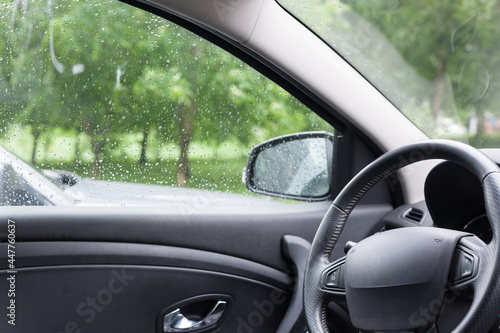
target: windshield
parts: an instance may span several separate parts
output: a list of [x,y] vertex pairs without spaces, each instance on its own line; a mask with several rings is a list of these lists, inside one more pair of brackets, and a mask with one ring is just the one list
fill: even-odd
[[465,141],[479,148],[500,146],[500,99],[497,93],[500,82],[496,79],[500,73],[500,56],[498,40],[500,29],[498,22],[500,8],[496,1],[408,1],[350,0],[336,1],[310,0],[301,1],[279,0],[282,5],[322,38],[364,76],[407,117],[431,138],[445,138]]

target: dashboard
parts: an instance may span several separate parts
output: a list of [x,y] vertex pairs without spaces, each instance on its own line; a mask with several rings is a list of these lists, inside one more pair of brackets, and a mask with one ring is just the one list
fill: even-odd
[[[387,229],[412,226],[433,226],[467,232],[474,234],[486,243],[490,242],[492,238],[492,231],[487,217],[482,186],[480,182],[472,172],[464,167],[454,162],[444,161],[433,168],[427,177],[424,185],[425,201],[410,205],[403,205],[394,210],[384,218],[384,224]],[[500,149],[487,149],[482,151],[500,166]]]
[[482,186],[478,178],[470,171],[461,165],[447,161],[436,166],[429,174],[425,183],[425,193],[427,208],[434,222],[434,226],[468,232],[476,235],[486,243],[490,242],[492,238],[492,231],[487,217]]

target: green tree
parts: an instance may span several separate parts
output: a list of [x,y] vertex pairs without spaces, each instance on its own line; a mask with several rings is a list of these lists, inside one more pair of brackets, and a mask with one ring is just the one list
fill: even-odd
[[3,91],[5,95],[2,99],[4,121],[9,124],[17,122],[30,128],[34,141],[31,157],[31,162],[36,164],[36,156],[38,145],[38,139],[43,132],[56,126],[60,115],[57,93],[51,84],[54,77],[54,70],[44,49],[44,41],[47,37],[49,29],[49,20],[44,14],[47,4],[42,2],[28,3],[14,2],[8,12],[10,16],[1,22],[0,33],[3,37],[0,42],[0,51],[2,55],[1,68],[1,80],[5,87]]
[[[317,118],[305,115],[307,109],[299,103],[291,102],[291,96],[240,61],[197,36],[154,16],[125,5],[113,2],[81,3],[77,6],[71,1],[39,2],[27,7],[31,15],[18,15],[24,19],[16,23],[23,33],[1,44],[1,54],[9,54],[9,63],[2,63],[2,83],[11,94],[18,88],[23,98],[16,99],[18,120],[30,128],[36,141],[42,131],[51,131],[55,128],[62,128],[68,131],[82,133],[89,139],[93,158],[91,175],[99,177],[99,164],[109,158],[113,139],[127,134],[142,133],[139,163],[146,164],[148,139],[154,133],[155,139],[175,144],[179,151],[177,163],[177,182],[184,186],[190,177],[190,146],[194,140],[216,146],[229,140],[245,146],[255,144],[255,132],[266,133],[267,137],[310,128]],[[39,52],[26,53],[25,36],[31,36],[28,50],[34,49]],[[0,33],[8,37],[10,26],[3,23]],[[284,115],[288,115],[288,121],[282,121]]]
[[[384,34],[392,44],[423,78],[436,82],[432,97],[431,108],[435,118],[442,110],[442,104],[446,77],[450,78],[456,91],[468,84],[461,79],[460,74],[470,61],[477,61],[482,52],[470,52],[473,48],[484,49],[490,43],[493,25],[487,16],[492,12],[491,2],[470,2],[446,0],[442,1],[427,1],[397,3],[376,1],[364,1],[350,2],[353,9],[362,15]],[[469,107],[468,103],[462,97],[461,107]],[[495,34],[499,33],[496,22],[495,25]],[[480,61],[488,61],[487,58]]]
[[[92,176],[99,177],[99,164],[106,156],[104,150],[110,134],[124,130],[122,119],[116,117],[122,113],[117,107],[117,100],[123,94],[120,90],[126,85],[124,72],[128,70],[127,63],[137,61],[139,55],[134,56],[134,50],[141,36],[137,31],[144,30],[140,18],[144,14],[128,6],[116,7],[112,2],[103,2],[98,4],[92,3],[87,3],[72,7],[71,11],[55,16],[52,23],[54,32],[53,43],[57,55],[66,68],[57,73],[54,83],[61,95],[62,102],[66,107],[66,117],[73,127],[87,135],[90,139],[93,155]],[[135,16],[137,20],[130,20]],[[115,33],[120,30],[120,34]]]

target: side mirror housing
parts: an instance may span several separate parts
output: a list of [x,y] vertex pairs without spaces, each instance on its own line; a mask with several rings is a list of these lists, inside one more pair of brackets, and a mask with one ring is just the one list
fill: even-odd
[[288,199],[307,201],[323,201],[332,197],[332,162],[334,150],[334,135],[327,132],[304,132],[274,138],[256,146],[251,150],[247,162],[244,179],[246,187],[253,192]]
[[64,189],[68,187],[72,186],[76,184],[80,181],[80,177],[76,174],[72,172],[63,170],[55,170],[43,169],[42,171],[45,175],[51,179],[58,185],[63,187]]

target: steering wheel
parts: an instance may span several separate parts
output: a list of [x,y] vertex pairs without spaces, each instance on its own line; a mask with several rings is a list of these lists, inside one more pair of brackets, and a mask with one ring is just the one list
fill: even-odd
[[[468,290],[473,290],[472,304],[468,312],[453,332],[488,332],[500,311],[500,170],[496,164],[475,148],[461,143],[444,140],[429,140],[405,146],[385,154],[363,169],[339,194],[324,217],[314,238],[305,271],[304,292],[304,306],[309,333],[327,333],[326,310],[329,302],[342,300],[346,301],[353,326],[362,331],[375,331],[436,332],[435,323],[446,299],[445,289],[452,290],[456,296]],[[472,171],[482,184],[487,214],[493,233],[493,240],[488,245],[474,235],[458,231],[429,227],[400,228],[379,233],[367,238],[351,247],[346,256],[332,263],[328,260],[350,214],[363,195],[378,182],[402,167],[427,159],[443,159],[458,163]]]

